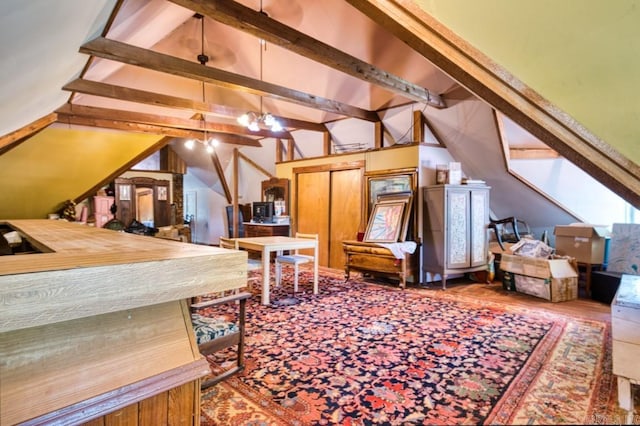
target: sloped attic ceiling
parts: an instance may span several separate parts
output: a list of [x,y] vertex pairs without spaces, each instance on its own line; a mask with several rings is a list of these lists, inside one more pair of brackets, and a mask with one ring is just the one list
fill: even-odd
[[[137,0],[90,2],[68,0],[55,5],[46,0],[8,1],[0,4],[0,24],[6,40],[15,38],[20,54],[8,51],[5,57],[16,58],[0,65],[4,80],[13,82],[0,87],[2,99],[12,99],[23,108],[5,102],[0,117],[0,153],[0,170],[17,141],[26,147],[37,142],[29,133],[57,120],[52,127],[64,132],[110,127],[109,132],[121,135],[120,153],[129,150],[132,132],[154,134],[144,146],[129,152],[130,158],[169,141],[163,136],[184,138],[202,135],[202,121],[192,119],[196,113],[206,113],[208,131],[233,144],[257,144],[262,137],[291,137],[289,133],[275,135],[263,130],[258,136],[238,128],[233,118],[242,111],[263,109],[281,117],[289,132],[298,129],[326,130],[324,122],[351,116],[361,120],[376,120],[380,109],[420,100],[437,108],[460,83],[558,151],[591,172],[632,203],[640,204],[637,167],[564,118],[510,76],[500,81],[503,72],[446,31],[409,1],[378,2],[349,0],[240,1]],[[120,160],[111,164],[83,150],[83,144],[75,144],[69,154],[83,158],[87,164],[99,162],[117,171],[128,164]],[[26,217],[51,211],[52,205],[42,205],[23,213]],[[79,187],[68,188],[68,198],[85,193]],[[16,195],[3,191],[1,202],[10,202]],[[205,66],[198,63],[197,56],[202,53],[209,57]],[[55,137],[71,141],[77,134],[59,134]],[[204,20],[193,17],[196,11],[204,15]],[[41,187],[42,182],[35,182],[30,189]],[[48,137],[46,128],[40,137]]]

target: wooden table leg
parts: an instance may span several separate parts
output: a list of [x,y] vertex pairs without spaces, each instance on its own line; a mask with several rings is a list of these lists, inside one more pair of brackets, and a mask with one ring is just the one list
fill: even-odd
[[262,251],[263,271],[262,296],[262,305],[269,305],[270,301],[270,252],[265,246]]

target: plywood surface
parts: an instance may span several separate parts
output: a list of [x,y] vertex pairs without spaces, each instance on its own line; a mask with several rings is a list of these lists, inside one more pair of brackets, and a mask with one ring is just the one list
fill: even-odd
[[17,220],[5,222],[52,251],[48,253],[6,256],[0,256],[0,332],[8,331],[173,301],[211,292],[246,286],[246,252],[178,242],[90,227],[62,221],[40,220]]
[[[188,310],[184,302],[170,302],[162,304],[14,331],[0,334],[0,351],[3,355],[3,361],[0,365],[0,402],[1,424],[11,424],[41,415],[164,372],[187,365],[200,358],[197,347],[190,340]],[[206,365],[200,374],[206,374]]]

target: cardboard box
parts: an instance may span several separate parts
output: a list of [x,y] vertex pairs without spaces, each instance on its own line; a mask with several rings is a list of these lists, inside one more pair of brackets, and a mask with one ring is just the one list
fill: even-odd
[[609,236],[609,232],[606,227],[583,224],[573,224],[564,226],[556,226],[554,230],[556,250],[556,255],[574,257],[579,263],[603,264],[604,260],[606,240]]
[[555,302],[574,300],[578,298],[578,274],[574,258],[561,258],[545,259],[503,254],[500,263],[500,268],[505,271],[510,272],[513,276],[516,291],[542,298]]

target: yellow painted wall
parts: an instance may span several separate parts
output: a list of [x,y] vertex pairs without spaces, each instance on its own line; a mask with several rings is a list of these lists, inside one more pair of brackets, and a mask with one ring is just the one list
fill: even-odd
[[425,11],[583,125],[591,132],[635,163],[640,164],[640,51],[640,2],[636,0],[517,0],[413,0]]
[[102,131],[88,131],[59,128],[47,128],[10,151],[0,156],[0,219],[46,218],[49,213],[57,211],[66,200],[78,197],[136,156],[157,142],[162,136]]

